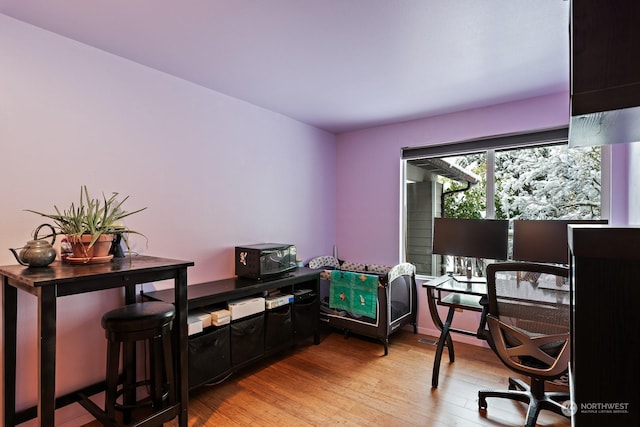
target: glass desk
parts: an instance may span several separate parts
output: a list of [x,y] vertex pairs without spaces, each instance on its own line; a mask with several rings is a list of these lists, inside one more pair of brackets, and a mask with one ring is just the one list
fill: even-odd
[[[449,360],[452,364],[455,360],[453,341],[450,336],[451,332],[474,336],[483,339],[484,322],[481,318],[480,324],[476,332],[452,327],[452,322],[456,309],[469,310],[479,312],[483,312],[483,307],[480,303],[481,298],[486,297],[487,290],[486,279],[475,277],[469,281],[463,276],[456,276],[446,275],[422,283],[427,292],[429,309],[433,322],[441,331],[437,344],[432,373],[432,387],[437,389],[441,359],[444,347],[448,348]],[[438,311],[437,306],[449,307],[446,319],[443,323]]]

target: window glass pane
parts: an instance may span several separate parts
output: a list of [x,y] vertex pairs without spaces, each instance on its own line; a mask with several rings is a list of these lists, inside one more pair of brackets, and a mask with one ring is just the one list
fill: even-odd
[[447,269],[451,269],[456,260],[440,256],[434,257],[432,251],[432,226],[434,217],[465,218],[484,218],[486,211],[485,177],[486,167],[486,152],[439,158],[426,158],[407,161],[405,169],[406,181],[406,197],[405,248],[407,261],[413,263],[416,267],[418,274],[429,275],[439,275]]
[[443,184],[443,189],[441,198],[444,204],[444,213],[441,217],[450,218],[475,219],[486,218],[486,170],[487,166],[486,161],[486,152],[481,153],[460,156],[449,157],[442,159],[452,165],[456,166],[465,171],[469,175],[476,176],[478,181],[470,184],[466,182],[441,176],[437,179]]
[[[474,153],[444,157],[412,159],[405,162],[405,188],[404,245],[405,259],[416,266],[418,274],[436,276],[446,271],[457,270],[458,260],[432,255],[433,217],[461,218],[532,219],[601,219],[600,147],[569,148],[566,144],[553,145]],[[487,183],[487,176],[492,177],[492,182]],[[486,214],[495,211],[495,216]],[[482,260],[476,260],[480,265]]]
[[497,151],[495,157],[495,171],[496,193],[495,197],[496,219],[600,219],[601,208],[600,197],[601,190],[600,175],[600,147],[569,148],[565,145],[550,146]]

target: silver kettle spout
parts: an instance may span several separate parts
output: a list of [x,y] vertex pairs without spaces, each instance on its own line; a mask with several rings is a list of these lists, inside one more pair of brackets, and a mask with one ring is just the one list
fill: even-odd
[[13,254],[16,259],[21,265],[28,266],[29,264],[22,261],[15,249],[11,248],[8,249],[13,253]]

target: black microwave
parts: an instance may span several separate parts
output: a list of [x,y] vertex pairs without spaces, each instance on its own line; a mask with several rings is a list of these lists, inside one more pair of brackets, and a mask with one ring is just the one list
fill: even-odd
[[260,280],[271,278],[275,278],[296,269],[296,249],[295,245],[288,244],[268,243],[259,244],[235,247],[235,274],[239,277]]

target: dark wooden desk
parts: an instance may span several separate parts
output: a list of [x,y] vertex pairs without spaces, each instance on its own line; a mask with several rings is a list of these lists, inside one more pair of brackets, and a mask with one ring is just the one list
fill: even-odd
[[577,407],[572,416],[572,425],[581,427],[602,426],[640,426],[640,394],[637,389],[640,372],[637,350],[640,343],[640,311],[638,305],[640,298],[640,227],[589,226],[576,224],[568,226],[569,240],[571,277],[571,400]]
[[[174,298],[176,305],[177,326],[173,330],[173,343],[176,350],[176,370],[177,404],[172,408],[159,414],[163,417],[179,417],[179,426],[187,426],[188,391],[187,370],[187,269],[193,262],[167,259],[147,256],[135,256],[124,258],[117,258],[106,264],[69,265],[56,261],[47,267],[31,268],[20,265],[0,266],[0,274],[3,284],[3,330],[4,388],[4,426],[11,427],[38,416],[40,426],[55,426],[55,408],[63,405],[55,395],[56,336],[57,298],[65,296],[121,287],[125,287],[125,303],[135,302],[135,286],[139,284],[170,279],[174,279]],[[30,409],[16,414],[16,355],[17,321],[17,293],[19,289],[37,297],[38,302],[38,402],[36,415]]]
[[[427,289],[428,304],[433,323],[442,331],[437,344],[432,373],[432,387],[437,389],[438,383],[439,371],[443,350],[446,344],[448,351],[450,363],[454,362],[455,358],[453,342],[450,333],[454,332],[483,338],[481,331],[484,327],[481,320],[478,331],[470,331],[452,327],[453,318],[456,309],[469,310],[479,312],[483,312],[483,307],[480,303],[480,299],[486,295],[487,291],[486,282],[458,282],[451,276],[445,275],[423,283],[423,287]],[[437,309],[437,305],[449,307],[447,319],[443,322]]]

